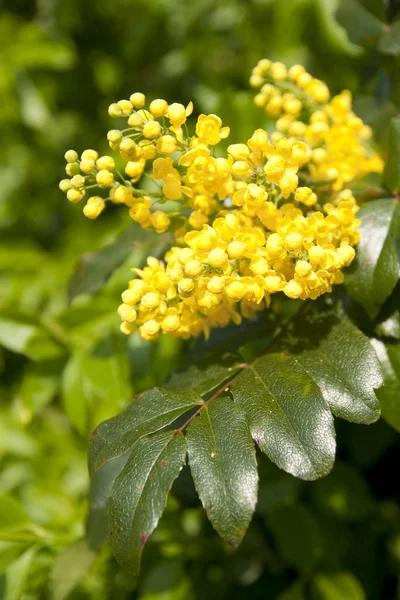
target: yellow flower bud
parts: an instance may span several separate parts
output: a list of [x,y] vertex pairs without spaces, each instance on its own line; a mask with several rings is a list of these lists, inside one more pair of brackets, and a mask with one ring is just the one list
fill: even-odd
[[178,285],[178,289],[181,295],[186,296],[184,295],[190,294],[190,293],[194,288],[195,284],[192,278],[184,278],[179,281]]
[[136,310],[129,305],[127,304],[121,304],[118,309],[118,313],[122,320],[131,323],[135,321],[137,317],[137,313]]
[[176,145],[176,140],[173,136],[169,135],[164,135],[157,140],[157,150],[159,154],[171,154],[175,152],[178,148],[177,143]]
[[184,269],[186,275],[190,277],[196,277],[201,274],[203,270],[203,266],[201,262],[198,260],[190,260],[185,264]]
[[110,105],[108,109],[108,114],[113,118],[118,118],[123,116],[123,109],[116,103],[114,103]]
[[128,176],[129,177],[133,179],[139,178],[142,174],[144,170],[146,162],[144,159],[142,159],[138,161],[130,161],[126,164],[125,171],[125,172]]
[[113,130],[108,131],[107,136],[108,141],[113,144],[117,144],[123,139],[123,135],[121,131],[115,129]]
[[65,160],[69,163],[73,163],[77,161],[78,159],[78,155],[76,151],[74,150],[68,150],[64,155]]
[[179,315],[167,315],[161,324],[161,329],[165,332],[173,332],[180,328],[180,320],[178,316]]
[[87,159],[91,160],[96,161],[98,157],[98,152],[92,149],[88,149],[84,151],[81,156],[81,160],[85,160]]
[[88,174],[90,174],[94,169],[96,165],[95,166],[95,161],[91,159],[82,159],[80,163],[80,169],[83,173]]
[[295,280],[291,280],[283,289],[284,294],[290,298],[293,299],[298,299],[301,295],[303,293],[303,289],[301,285],[297,282]]
[[110,187],[113,185],[114,181],[114,174],[105,169],[101,169],[96,175],[96,180],[99,185],[103,187]]
[[125,204],[129,206],[133,203],[134,199],[132,190],[126,186],[120,185],[115,191],[114,196],[113,194],[112,201],[116,204]]
[[132,112],[133,108],[132,103],[128,100],[121,100],[117,102],[118,106],[121,108],[122,112],[122,116],[126,117],[130,115]]
[[177,200],[180,198],[182,194],[182,190],[180,181],[176,179],[170,179],[172,180],[166,182],[163,187],[163,195],[170,200]]
[[228,245],[227,250],[230,259],[238,259],[242,257],[246,250],[246,246],[243,242],[237,241],[233,241]]
[[144,94],[139,92],[136,92],[131,95],[129,99],[134,108],[138,109],[142,108],[145,104],[146,99]]
[[247,159],[250,155],[250,151],[249,147],[245,144],[233,144],[229,146],[228,147],[227,152],[234,160],[239,161]]
[[301,234],[296,232],[293,232],[286,235],[285,240],[285,244],[288,249],[293,251],[298,250],[302,247],[303,239],[302,235]]
[[315,193],[311,189],[307,187],[298,187],[295,192],[295,200],[302,203],[306,206],[310,207],[317,203],[317,197]]
[[282,176],[284,175],[285,171],[285,162],[283,158],[279,155],[275,155],[270,158],[264,167],[264,171],[267,177],[272,181],[277,183]]
[[64,179],[59,182],[59,189],[64,192],[66,192],[71,189],[72,185],[70,179]]
[[216,248],[212,250],[211,251],[208,256],[207,261],[212,267],[221,267],[225,265],[227,261],[228,257],[225,251],[220,248]]
[[159,307],[160,303],[160,299],[159,295],[153,292],[148,292],[142,297],[141,302],[141,306],[149,310],[152,310]]
[[266,291],[270,294],[278,292],[281,289],[282,285],[282,281],[279,276],[270,275],[266,277],[265,278],[265,282],[264,286]]
[[300,277],[305,277],[309,274],[312,269],[312,267],[310,263],[304,260],[299,260],[296,262],[295,271],[296,275]]
[[148,139],[153,139],[159,137],[161,132],[161,126],[159,122],[154,120],[150,120],[145,123],[143,127],[143,135]]
[[223,278],[218,276],[213,276],[207,285],[207,289],[211,292],[215,294],[221,293],[223,290],[225,286],[225,282]]
[[155,99],[157,100],[153,100],[150,104],[149,109],[153,116],[158,117],[162,117],[166,115],[168,110],[168,104],[165,100],[161,99]]
[[135,331],[136,327],[135,323],[122,322],[120,326],[120,331],[125,335],[130,335]]
[[141,334],[144,339],[151,340],[156,338],[160,328],[159,324],[156,320],[152,319],[143,324],[143,326],[141,326],[139,330]]
[[113,158],[110,156],[106,155],[101,157],[96,161],[96,165],[100,170],[104,170],[112,171],[115,167],[115,162]]
[[98,196],[93,197],[89,198],[87,203],[83,209],[83,212],[86,217],[92,219],[96,219],[101,213],[105,208],[106,204],[102,198]]
[[68,163],[65,168],[65,170],[66,174],[70,177],[72,177],[75,175],[80,173],[80,167],[78,162],[74,162],[72,163]]
[[235,281],[231,283],[225,289],[227,295],[232,299],[236,301],[240,301],[244,296],[246,292],[246,285],[242,283],[239,281]]
[[150,216],[151,223],[155,229],[158,233],[162,233],[166,231],[171,223],[169,218],[162,210],[157,210]]
[[301,65],[297,64],[289,68],[288,75],[290,80],[295,82],[301,74],[305,72],[305,68]]
[[84,195],[82,191],[75,189],[69,189],[67,192],[67,199],[72,203],[77,203],[82,199],[83,195]]
[[275,62],[271,64],[269,71],[270,76],[274,79],[274,80],[279,81],[283,80],[287,78],[287,69],[285,65],[283,63],[279,62]]
[[78,175],[73,176],[71,180],[71,185],[74,187],[78,188],[83,187],[85,183],[85,179],[82,175],[78,174]]

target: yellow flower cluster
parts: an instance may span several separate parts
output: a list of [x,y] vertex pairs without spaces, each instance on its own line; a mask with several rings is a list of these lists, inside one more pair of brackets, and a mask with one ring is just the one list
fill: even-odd
[[371,138],[371,131],[352,110],[352,99],[350,91],[344,91],[331,99],[329,90],[325,83],[312,77],[301,65],[295,65],[288,69],[284,64],[263,59],[254,67],[250,82],[253,87],[260,87],[260,91],[255,97],[255,104],[260,107],[265,107],[266,114],[277,119],[276,124],[277,130],[273,136],[274,142],[284,135],[291,139],[305,142],[310,149],[311,153],[308,169],[310,176],[315,180],[327,181],[331,186],[333,191],[340,191],[352,181],[362,177],[371,172],[381,172],[383,168],[383,161],[377,153],[372,152],[365,143]]
[[254,101],[276,119],[276,131],[271,135],[262,129],[257,129],[246,143],[232,143],[225,152],[214,153],[214,147],[229,136],[229,130],[217,115],[200,115],[190,136],[186,122],[193,109],[192,102],[186,106],[157,99],[147,104],[144,94],[138,93],[109,106],[110,117],[127,119],[127,128],[109,130],[107,137],[110,147],[118,156],[99,156],[95,150],[85,150],[80,157],[73,149],[66,153],[68,179],[61,180],[60,186],[71,202],[79,202],[90,188],[98,188],[104,194],[89,197],[83,213],[92,220],[102,213],[107,201],[127,206],[132,219],[145,228],[153,228],[159,233],[176,229],[176,244],[166,253],[163,262],[150,256],[144,269],[132,269],[136,276],[123,293],[119,314],[122,320],[121,330],[127,335],[137,330],[144,339],[153,340],[161,333],[184,338],[209,333],[210,328],[236,323],[269,306],[271,295],[280,292],[292,299],[315,299],[343,280],[342,269],[353,261],[358,240],[357,205],[349,187],[355,179],[382,168],[382,160],[367,144],[371,132],[351,110],[351,95],[346,91],[331,99],[326,84],[312,77],[299,64],[288,69],[282,64],[263,59],[253,70],[250,84],[261,89]]
[[228,212],[214,220],[213,226],[204,225],[201,231],[190,231],[185,236],[185,247],[174,247],[165,255],[165,263],[151,257],[143,270],[133,269],[138,278],[131,281],[128,289],[123,292],[119,313],[123,321],[122,332],[129,334],[138,329],[144,339],[155,339],[161,331],[185,338],[203,333],[207,336],[211,327],[222,327],[232,321],[236,323],[269,305],[271,295],[281,290],[289,298],[314,299],[332,289],[332,285],[343,281],[341,269],[350,264],[355,254],[353,246],[358,242],[357,228],[360,222],[354,217],[358,207],[350,192],[343,192],[333,204],[328,204],[323,212],[318,211],[306,216],[290,202],[278,209],[274,203],[266,201],[263,221],[249,216],[242,211]]

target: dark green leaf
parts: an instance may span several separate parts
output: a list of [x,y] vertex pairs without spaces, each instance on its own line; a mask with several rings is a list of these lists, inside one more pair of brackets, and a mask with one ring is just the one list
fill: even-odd
[[398,240],[397,242],[398,229],[399,203],[390,199],[382,199],[370,202],[364,205],[357,216],[361,219],[360,234],[361,238],[357,248],[356,258],[345,275],[345,281],[346,289],[355,300],[363,305],[371,318],[376,316],[385,300],[390,296],[399,278]]
[[335,454],[335,435],[332,415],[319,389],[300,363],[294,357],[281,354],[271,354],[257,360],[237,376],[232,385],[231,390],[235,400],[248,415],[252,435],[254,440],[273,462],[286,471],[303,479],[312,480],[327,474],[333,466]]
[[323,574],[318,575],[312,580],[313,599],[318,600],[366,600],[366,595],[358,579],[351,573],[347,571],[342,571],[337,573]]
[[54,564],[52,580],[53,588],[53,594],[52,596],[54,600],[65,600],[86,574],[97,556],[89,548],[85,540],[81,540],[71,544],[58,556]]
[[385,32],[381,38],[378,45],[378,49],[381,53],[388,54],[396,56],[400,54],[400,21],[399,21],[387,26],[389,30]]
[[374,339],[372,343],[381,362],[384,378],[384,386],[377,391],[378,398],[381,404],[383,418],[397,431],[400,432],[400,346],[393,344],[385,344],[378,340]]
[[322,552],[322,542],[317,523],[310,511],[298,504],[296,505],[279,508],[273,511],[268,515],[267,522],[268,526],[271,530],[276,540],[279,551],[287,564],[305,573],[310,572],[320,557]]
[[174,372],[166,384],[166,389],[177,390],[185,390],[190,389],[194,390],[202,396],[210,392],[220,385],[232,378],[240,369],[243,361],[239,355],[227,352],[217,356],[213,355],[205,360],[192,364],[187,370]]
[[384,31],[384,24],[356,0],[342,0],[335,16],[339,22],[346,30],[352,43],[368,46],[372,46]]
[[210,521],[221,537],[231,545],[235,547],[240,544],[251,520],[257,500],[258,477],[254,446],[244,413],[227,397],[220,397],[211,401],[190,424],[187,431],[187,438],[189,463],[196,489]]
[[[379,388],[383,383],[379,361],[367,337],[348,320],[338,317],[333,314],[323,315],[305,315],[293,323],[293,328],[286,342],[291,352],[317,384],[321,390],[325,399],[335,416],[357,423],[370,423],[376,421],[380,415],[379,403],[374,391],[375,388]],[[290,345],[291,336],[296,336],[296,341]]]
[[154,388],[139,395],[127,409],[115,417],[102,423],[94,432],[89,451],[89,464],[92,471],[97,470],[101,465],[110,460],[125,454],[140,438],[160,430],[170,424],[186,412],[202,403],[201,397],[193,391],[188,391],[181,393]]
[[186,443],[183,434],[176,435],[169,431],[158,433],[150,437],[139,440],[134,447],[125,467],[116,480],[109,500],[110,530],[114,555],[122,567],[137,575],[139,571],[142,551],[150,535],[157,525],[166,505],[168,494],[173,483],[185,463],[186,453]]
[[396,194],[400,189],[400,116],[398,115],[391,119],[389,129],[387,152],[387,157],[384,170],[384,180],[387,187],[392,193]]

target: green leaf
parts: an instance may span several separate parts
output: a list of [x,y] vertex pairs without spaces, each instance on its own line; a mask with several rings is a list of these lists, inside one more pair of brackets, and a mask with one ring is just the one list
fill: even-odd
[[156,527],[166,505],[168,494],[174,481],[185,463],[186,455],[186,442],[183,435],[166,431],[158,433],[150,437],[139,440],[134,447],[125,467],[116,480],[109,500],[110,532],[114,554],[121,566],[135,575],[139,573],[141,557],[144,546],[150,535]]
[[399,204],[395,201],[388,199],[383,199],[370,202],[364,205],[358,214],[361,221],[360,232],[360,241],[357,248],[356,258],[347,271],[345,278],[346,289],[355,300],[363,305],[371,318],[376,316],[385,300],[390,296],[399,278],[400,271],[398,254],[399,250],[397,238],[398,232]]
[[213,355],[206,359],[193,364],[187,369],[183,371],[177,371],[172,374],[165,387],[172,390],[194,390],[201,395],[207,394],[233,377],[241,368],[243,361],[239,355],[230,352],[226,352],[218,356]]
[[381,404],[383,418],[387,421],[387,423],[397,431],[400,432],[400,346],[393,344],[386,344],[376,339],[370,340],[381,362],[384,378],[384,386],[377,391],[378,398]]
[[267,520],[268,527],[272,532],[277,544],[278,550],[288,565],[297,569],[304,573],[309,573],[321,557],[322,551],[322,541],[317,523],[311,512],[301,505],[297,504],[292,506],[278,508],[269,514]]
[[235,548],[242,541],[253,515],[257,499],[258,477],[254,446],[245,415],[229,397],[220,397],[211,401],[190,424],[187,431],[188,459],[196,489],[210,521],[221,537]]
[[28,579],[31,568],[40,547],[36,545],[31,547],[12,564],[7,571],[6,582],[6,588],[4,596],[2,596],[2,600],[20,600],[25,590],[27,590]]
[[[19,543],[3,541],[0,541],[0,576],[4,574],[8,567],[15,561],[27,550],[28,544],[26,543]],[[0,586],[0,594],[1,592],[1,584]]]
[[92,472],[96,470],[103,464],[108,461],[124,454],[129,450],[143,437],[156,432],[169,425],[186,412],[203,403],[201,397],[193,391],[187,391],[183,393],[163,390],[159,388],[154,388],[139,395],[130,406],[117,416],[101,424],[94,432],[89,451],[89,465]]
[[323,574],[317,575],[312,582],[313,597],[317,600],[366,600],[366,595],[359,581],[353,574],[347,571],[343,571],[337,573]]
[[[347,319],[340,318],[333,314],[324,315],[318,314],[303,316],[294,322],[285,345],[320,388],[325,399],[335,416],[357,423],[373,423],[380,417],[379,403],[374,391],[375,388],[379,388],[383,383],[379,361],[367,337]],[[296,339],[291,343],[291,336]]]
[[11,310],[9,313],[4,312],[0,320],[0,345],[14,352],[22,354],[33,360],[40,360],[51,359],[63,355],[65,351],[50,335],[47,331],[42,328],[35,318],[31,315],[20,314]]
[[387,149],[387,157],[384,170],[384,181],[388,189],[395,194],[399,192],[400,188],[400,116],[398,115],[391,119],[389,129]]
[[384,24],[356,0],[342,0],[336,14],[337,21],[346,29],[351,42],[365,46],[371,46],[375,44],[377,40],[384,31]]
[[118,235],[114,242],[108,245],[96,252],[91,252],[83,255],[80,260],[69,282],[68,293],[70,301],[80,294],[91,294],[100,289],[106,282],[113,273],[127,258],[137,244],[150,244],[155,241],[159,241],[160,236],[153,231],[147,231],[135,223],[133,223]]
[[351,522],[361,520],[367,517],[373,507],[372,497],[365,480],[357,470],[350,465],[338,462],[335,466],[331,474],[327,477],[316,482],[312,488],[312,497],[318,509],[329,517]]
[[28,422],[52,401],[57,391],[59,383],[59,374],[61,366],[59,361],[44,361],[46,362],[32,363],[28,366],[24,375],[18,395],[21,411],[21,417],[24,422]]
[[117,413],[126,406],[132,395],[132,391],[129,379],[129,366],[123,341],[118,337],[110,336],[97,345],[89,354],[77,353],[71,357],[64,370],[62,380],[62,395],[65,411],[72,423],[82,435],[89,433],[98,422]]
[[387,26],[388,30],[384,33],[379,42],[378,47],[378,51],[384,54],[390,54],[388,55],[398,56],[400,53],[400,20],[392,24]]
[[86,574],[97,556],[88,546],[85,540],[80,540],[69,545],[56,559],[53,567],[52,582],[52,596],[54,600],[65,600]]
[[237,376],[230,388],[235,400],[247,414],[253,439],[275,464],[291,474],[306,480],[312,480],[329,473],[333,465],[335,456],[335,435],[332,415],[319,389],[302,365],[294,357],[281,354],[270,354],[257,360]]

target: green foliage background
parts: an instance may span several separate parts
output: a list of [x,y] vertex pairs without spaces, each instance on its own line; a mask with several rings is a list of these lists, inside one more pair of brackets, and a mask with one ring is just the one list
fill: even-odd
[[[93,224],[82,216],[80,209],[67,203],[56,185],[63,174],[63,152],[68,148],[98,147],[111,125],[107,105],[136,91],[184,103],[193,100],[197,112],[217,112],[231,128],[230,142],[246,140],[254,129],[265,125],[262,115],[254,106],[247,82],[250,70],[261,57],[304,64],[312,74],[327,81],[333,93],[348,87],[354,93],[356,112],[376,129],[378,141],[384,150],[386,125],[400,107],[399,40],[394,24],[387,36],[379,19],[395,19],[398,9],[395,2],[347,0],[339,18],[348,30],[348,35],[335,18],[338,0],[123,0],[83,2],[79,0],[3,0],[0,16],[0,288],[0,596],[6,600],[51,598],[171,600],[243,598],[350,600],[399,598],[400,514],[398,475],[400,418],[390,411],[392,428],[383,420],[364,428],[337,421],[338,460],[330,476],[307,484],[284,473],[260,457],[261,485],[255,518],[240,549],[235,551],[218,539],[205,517],[186,471],[179,478],[160,524],[146,548],[139,583],[120,571],[107,545],[95,555],[84,541],[88,485],[86,458],[89,435],[101,421],[122,411],[135,394],[160,383],[181,363],[182,343],[164,336],[156,343],[145,343],[135,336],[122,340],[116,309],[132,266],[142,262],[148,251],[144,240],[104,251],[100,259],[91,253],[107,245],[129,224],[123,211],[110,210]],[[392,340],[392,405],[399,399],[400,360],[398,350],[400,323],[397,313],[381,325],[381,333]],[[368,318],[359,306],[354,306],[358,319]],[[79,260],[78,272],[68,284]]]

